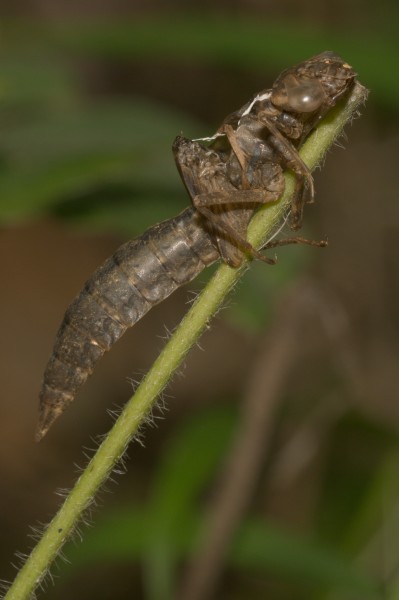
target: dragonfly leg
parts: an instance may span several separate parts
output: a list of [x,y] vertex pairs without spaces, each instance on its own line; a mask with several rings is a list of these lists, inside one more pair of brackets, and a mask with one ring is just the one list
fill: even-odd
[[268,141],[278,152],[287,167],[294,173],[296,180],[294,195],[291,204],[290,225],[293,230],[299,229],[302,224],[303,210],[305,203],[312,203],[314,200],[314,185],[313,178],[309,169],[300,157],[296,148],[277,128],[269,119],[261,119],[264,126],[270,131],[271,135]]

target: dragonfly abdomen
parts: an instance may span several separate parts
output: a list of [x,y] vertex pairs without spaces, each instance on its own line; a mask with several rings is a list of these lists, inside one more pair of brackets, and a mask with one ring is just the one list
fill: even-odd
[[180,286],[191,281],[207,266],[219,258],[219,254],[213,245],[210,237],[203,225],[202,218],[195,209],[190,207],[176,217],[153,226],[141,236],[124,244],[96,270],[67,310],[58,332],[52,354],[45,370],[42,388],[40,394],[40,415],[36,439],[41,439],[53,422],[74,399],[77,392],[92,372],[98,360],[122,336],[125,331],[143,317],[152,307],[165,299]]

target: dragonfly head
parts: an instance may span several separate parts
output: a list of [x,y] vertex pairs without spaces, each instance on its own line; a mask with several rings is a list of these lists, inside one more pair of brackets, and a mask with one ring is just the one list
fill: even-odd
[[283,71],[274,84],[271,93],[271,101],[273,105],[284,111],[298,113],[315,113],[319,111],[324,112],[336,104],[339,99],[352,87],[356,74],[350,65],[344,61],[334,52],[326,51],[287,70]]

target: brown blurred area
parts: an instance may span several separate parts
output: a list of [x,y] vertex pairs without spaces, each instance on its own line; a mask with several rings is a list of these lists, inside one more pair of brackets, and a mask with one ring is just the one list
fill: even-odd
[[[316,171],[316,204],[306,210],[306,234],[318,239],[328,236],[329,248],[322,251],[293,248],[279,250],[277,269],[296,252],[305,257],[297,272],[270,298],[264,297],[265,311],[275,316],[288,291],[298,284],[321,293],[325,328],[321,333],[318,311],[312,308],[300,333],[300,344],[275,407],[276,414],[265,441],[264,466],[249,504],[261,514],[302,532],[312,529],[321,492],[326,445],[310,416],[308,432],[315,445],[308,458],[305,449],[302,466],[287,467],[283,452],[295,436],[297,412],[301,428],[307,428],[306,414],[326,398],[332,407],[321,420],[321,430],[328,438],[341,417],[354,411],[377,428],[389,431],[396,438],[399,427],[398,377],[399,279],[399,171],[396,164],[399,146],[399,114],[371,89],[370,100],[346,132],[344,147],[331,149],[321,170]],[[0,479],[1,579],[13,580],[16,549],[26,553],[33,543],[26,540],[30,525],[49,521],[61,502],[54,490],[71,487],[76,478],[76,464],[83,465],[82,447],[96,447],[93,438],[108,431],[112,421],[106,410],[123,405],[133,389],[130,380],[140,380],[163,345],[166,328],[172,331],[185,311],[191,294],[184,288],[152,310],[102,360],[78,398],[39,446],[33,442],[41,377],[63,312],[89,275],[127,237],[120,232],[91,229],[49,211],[2,224],[0,232],[0,385]],[[118,59],[66,50],[61,58],[81,86],[81,96],[87,105],[112,98],[140,96],[203,124],[203,135],[209,135],[228,112],[241,105],[255,90],[269,86],[277,74],[274,68],[234,66],[198,59],[190,66],[186,60],[157,56]],[[127,473],[102,498],[100,512],[110,507],[149,501],[152,477],[167,441],[187,418],[219,403],[237,406],[250,385],[254,364],[274,322],[254,332],[237,324],[227,310],[220,313],[197,347],[187,357],[182,376],[177,376],[167,390],[167,410],[157,427],[145,430],[145,448],[136,443],[130,447]],[[321,33],[329,28],[338,35],[345,15],[345,32],[364,36],[366,53],[368,32],[384,27],[383,17],[371,2],[281,1],[241,0],[197,3],[129,1],[4,0],[0,8],[4,28],[8,22],[32,22],[50,29],[64,23],[116,20],[169,19],[198,12],[203,18],[250,19],[264,21],[266,37],[268,21],[288,19]],[[110,567],[103,579],[95,568],[63,586],[58,581],[48,594],[49,598],[147,598],[141,588],[139,568],[122,565]],[[291,598],[292,589],[274,579],[258,589],[255,577],[252,597]],[[226,575],[217,598],[242,598]],[[367,78],[359,71],[359,79],[368,87]],[[255,265],[257,277],[261,271],[267,266]],[[205,275],[193,286],[198,290]],[[91,594],[81,593],[86,584]],[[184,191],[179,198],[184,209]],[[298,60],[304,59],[300,46]],[[151,210],[146,218],[151,225]]]

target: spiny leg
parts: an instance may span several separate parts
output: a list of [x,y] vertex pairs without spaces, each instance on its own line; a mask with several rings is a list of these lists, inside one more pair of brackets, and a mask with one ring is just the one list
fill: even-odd
[[229,206],[251,204],[264,204],[268,202],[267,195],[264,190],[236,190],[233,192],[226,193],[220,192],[213,192],[206,194],[202,194],[193,198],[193,203],[197,210],[220,232],[227,235],[238,247],[247,252],[252,256],[269,264],[275,264],[276,261],[265,256],[259,252],[227,222],[228,216],[228,210],[222,212],[225,218],[221,222],[220,213],[213,212],[209,207]]
[[241,167],[241,180],[243,189],[250,189],[250,183],[247,176],[248,164],[247,156],[246,155],[238,143],[236,133],[231,125],[225,124],[220,127],[219,132],[225,134],[236,157]]
[[[309,169],[299,155],[297,150],[293,145],[275,126],[269,119],[264,118],[260,121],[272,134],[269,141],[272,145],[279,153],[284,160],[287,167],[292,170],[296,178],[295,190],[291,204],[291,211],[290,220],[292,229],[296,230],[300,228],[302,223],[303,208],[305,203],[312,203],[314,200],[314,185],[313,178]],[[305,197],[306,192],[310,197]]]
[[226,190],[207,192],[195,196],[192,200],[194,206],[199,210],[203,207],[231,205],[234,206],[241,206],[244,208],[249,207],[249,208],[273,202],[277,199],[275,194],[268,193],[268,191],[263,189],[240,190],[238,189],[229,189]]
[[284,238],[280,240],[273,240],[266,243],[261,249],[264,250],[281,246],[289,245],[294,244],[301,244],[308,245],[316,247],[320,247],[320,248],[328,246],[328,240],[319,240],[321,241],[314,240],[310,240],[306,238],[300,237],[294,237],[292,238]]

